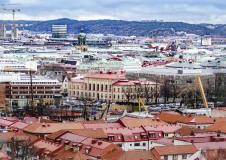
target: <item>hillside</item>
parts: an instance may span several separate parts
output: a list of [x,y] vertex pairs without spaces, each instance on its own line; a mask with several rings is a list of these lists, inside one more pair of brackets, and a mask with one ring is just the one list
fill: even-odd
[[[64,19],[51,20],[47,21],[17,21],[16,24],[32,24],[31,26],[25,27],[17,27],[20,29],[28,29],[32,31],[41,32],[51,32],[51,25],[56,24],[66,24],[68,27],[68,33],[78,33],[81,28],[85,28],[84,29],[86,33],[96,33],[111,34],[131,36],[132,35],[141,36],[145,36],[148,32],[150,36],[150,34],[154,32],[159,35],[163,35],[165,36],[170,35],[174,35],[184,31],[185,32],[190,34],[207,35],[215,35],[226,36],[226,25],[200,24],[191,24],[180,22],[141,22],[133,21],[111,20],[98,20],[80,21],[68,19],[64,18]],[[0,21],[0,23],[10,24],[12,21]],[[8,27],[9,29],[9,24]]]

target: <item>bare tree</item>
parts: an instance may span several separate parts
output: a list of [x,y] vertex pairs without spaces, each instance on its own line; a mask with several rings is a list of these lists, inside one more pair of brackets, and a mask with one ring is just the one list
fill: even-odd
[[180,89],[178,85],[173,82],[171,85],[171,93],[173,98],[173,102],[174,104],[177,97],[178,97],[180,93]]
[[150,101],[150,99],[154,97],[154,94],[155,88],[151,86],[154,86],[148,82],[145,82],[143,86],[143,98],[145,98],[145,102],[148,104]]
[[162,86],[161,84],[161,89],[160,90],[161,94],[164,99],[164,103],[167,103],[169,98],[170,98],[172,94],[171,95],[171,90],[170,81],[168,79],[164,79]]
[[130,86],[127,86],[123,88],[122,87],[122,91],[126,97],[128,104],[130,102],[133,96],[133,87],[129,85]]
[[19,159],[23,160],[27,160],[31,158],[32,157],[36,157],[38,156],[38,152],[36,148],[31,144],[31,141],[29,137],[27,136],[19,138],[17,137],[12,137],[10,142],[8,142],[8,145],[11,151],[11,159],[21,158]]

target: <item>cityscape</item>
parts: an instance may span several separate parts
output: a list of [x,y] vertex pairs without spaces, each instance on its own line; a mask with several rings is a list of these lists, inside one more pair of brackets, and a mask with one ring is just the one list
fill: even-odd
[[226,17],[226,2],[216,2],[209,0],[206,3],[186,0],[182,2],[177,0],[159,2],[146,0],[142,1],[118,0],[113,1],[95,0],[86,0],[79,2],[69,0],[65,2],[58,0],[48,1],[1,0],[0,5],[0,160],[226,160],[226,154]]

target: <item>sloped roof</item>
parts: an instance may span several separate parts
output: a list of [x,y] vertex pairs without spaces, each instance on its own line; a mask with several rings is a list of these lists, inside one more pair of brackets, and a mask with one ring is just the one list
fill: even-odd
[[207,130],[203,129],[196,128],[187,126],[182,126],[182,127],[175,131],[177,133],[182,136],[186,136],[191,135],[192,131],[194,133],[200,133],[209,132]]
[[152,152],[150,151],[137,150],[129,151],[118,150],[114,150],[114,151],[107,154],[103,157],[103,159],[112,160],[151,160],[149,159],[153,160],[157,160],[156,159]]
[[32,124],[29,126],[23,129],[26,132],[36,134],[34,133],[39,134],[48,134],[56,132],[63,129],[82,129],[84,128],[82,124],[80,123],[75,122],[71,122],[69,123],[44,123],[46,124],[36,123]]
[[218,132],[219,131],[222,133],[226,133],[226,122],[224,121],[220,121],[222,122],[218,122],[209,126],[205,128],[206,130]]
[[190,154],[194,154],[197,150],[195,146],[191,145],[176,145],[172,146],[158,146],[154,147],[154,151],[155,149],[160,156],[169,155],[175,155]]
[[129,118],[127,119],[119,119],[123,125],[123,126],[128,127],[135,127],[144,126],[159,125],[165,125],[166,123],[160,120],[158,120],[150,118]]

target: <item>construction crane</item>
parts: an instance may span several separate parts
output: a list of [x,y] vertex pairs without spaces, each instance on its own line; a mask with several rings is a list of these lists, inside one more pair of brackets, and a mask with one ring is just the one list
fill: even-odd
[[8,11],[12,11],[13,17],[12,31],[12,39],[13,39],[17,38],[15,36],[16,32],[15,19],[15,12],[20,12],[20,9],[0,9],[3,10]]
[[201,79],[199,74],[196,75],[197,81],[197,82],[201,95],[204,107],[207,108],[208,108],[208,104],[206,98],[204,90]]
[[139,112],[141,112],[141,107],[142,105],[144,109],[147,113],[148,111],[148,110],[146,106],[144,104],[141,98],[139,96],[138,98],[138,102]]

